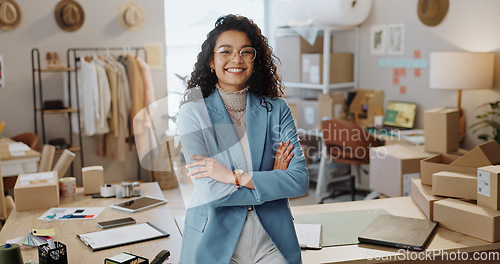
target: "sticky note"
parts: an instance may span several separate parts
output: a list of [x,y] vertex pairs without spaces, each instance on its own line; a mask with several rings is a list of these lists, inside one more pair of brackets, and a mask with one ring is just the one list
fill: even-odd
[[406,86],[402,85],[401,87],[400,85],[400,94],[406,94]]
[[400,68],[399,72],[399,76],[406,76],[406,68]]
[[415,70],[414,68],[414,76],[416,77],[420,77],[421,75],[421,69],[420,68],[416,68]]
[[413,58],[421,58],[421,51],[419,50],[414,50]]
[[393,83],[394,85],[398,85],[399,83],[399,77],[397,76],[393,76]]

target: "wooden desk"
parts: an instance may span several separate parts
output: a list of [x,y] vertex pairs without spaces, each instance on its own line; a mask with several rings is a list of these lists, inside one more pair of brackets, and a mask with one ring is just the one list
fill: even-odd
[[[411,197],[399,197],[395,198],[391,198],[372,200],[337,203],[291,207],[293,215],[341,211],[360,210],[382,208],[394,215],[425,219],[426,217],[414,202]],[[303,263],[375,263],[388,262],[385,260],[367,260],[367,258],[394,255],[398,253],[398,249],[380,246],[365,244],[330,247],[325,247],[320,250],[302,250]],[[491,243],[469,236],[440,227],[439,226],[436,232],[427,246],[427,251],[440,250],[447,252],[455,252],[459,250],[462,252],[470,252],[494,250],[498,251],[500,248],[500,242],[495,243]],[[392,258],[393,262],[401,259]],[[471,252],[468,257],[473,257]],[[463,263],[474,263],[465,261]]]
[[[48,209],[43,209],[24,211],[13,211],[0,233],[0,244],[4,244],[6,240],[23,236],[33,228],[43,229],[54,228],[56,234],[53,239],[61,242],[67,246],[68,256],[68,263],[103,263],[105,258],[113,256],[123,252],[127,252],[147,258],[152,261],[158,252],[164,249],[170,250],[171,255],[169,259],[172,263],[178,263],[180,258],[181,236],[173,217],[167,205],[160,206],[134,214],[127,213],[110,209],[109,205],[131,198],[106,198],[96,199],[83,195],[83,188],[77,188],[77,196],[61,198],[59,207],[107,207],[104,211],[93,220],[60,220],[47,223],[37,220]],[[143,242],[94,252],[77,237],[78,234],[102,230],[97,226],[97,222],[119,218],[132,216],[138,223],[149,222],[169,233],[170,237]],[[138,187],[143,190],[143,194],[163,198],[163,195],[157,183],[143,183]],[[32,260],[38,261],[38,252],[36,248],[22,249],[23,261]]]

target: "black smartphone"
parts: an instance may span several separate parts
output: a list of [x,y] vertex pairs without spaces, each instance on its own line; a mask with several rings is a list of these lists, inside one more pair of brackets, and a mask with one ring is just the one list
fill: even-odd
[[98,222],[98,226],[103,229],[114,227],[131,224],[135,224],[136,222],[136,220],[130,217],[126,217],[128,218],[123,218],[106,221]]

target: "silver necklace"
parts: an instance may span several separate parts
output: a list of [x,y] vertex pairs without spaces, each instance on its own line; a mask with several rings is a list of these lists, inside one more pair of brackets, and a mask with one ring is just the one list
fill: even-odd
[[[240,120],[244,117],[244,114],[243,114],[238,118],[231,114],[232,113],[228,111],[228,113],[232,119],[233,120],[233,124],[238,127],[242,125],[240,124],[242,124]],[[239,113],[241,113],[240,111]]]

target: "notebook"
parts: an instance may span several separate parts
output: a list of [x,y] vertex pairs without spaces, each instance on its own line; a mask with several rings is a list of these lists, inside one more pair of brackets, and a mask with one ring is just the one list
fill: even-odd
[[300,224],[296,223],[294,225],[298,241],[301,248],[310,249],[322,249],[322,238],[321,234],[322,232],[322,228],[321,224]]
[[364,243],[376,244],[386,246],[420,251],[424,249],[431,236],[437,227],[438,223],[430,220],[405,217],[384,214],[380,214],[359,236],[357,241]]

